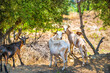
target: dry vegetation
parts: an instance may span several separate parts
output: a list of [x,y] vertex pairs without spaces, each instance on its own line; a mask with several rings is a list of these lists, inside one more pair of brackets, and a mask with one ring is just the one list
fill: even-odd
[[[21,64],[20,63],[17,56],[16,55],[16,60],[15,62],[17,67],[15,69],[11,68],[8,64],[8,70],[10,70],[10,73],[105,73],[103,72],[107,73],[107,70],[108,72],[110,65],[109,67],[110,61],[109,63],[110,58],[110,54],[108,54],[106,53],[109,53],[110,43],[110,29],[109,27],[103,28],[102,25],[103,23],[99,18],[93,19],[95,17],[94,12],[95,11],[91,11],[89,12],[85,12],[83,16],[83,22],[85,26],[85,32],[88,38],[92,43],[95,46],[95,48],[102,37],[106,37],[105,38],[99,49],[99,53],[101,54],[107,54],[99,57],[98,55],[97,58],[98,59],[89,59],[89,65],[88,63],[85,67],[81,67],[81,65],[79,61],[69,59],[68,63],[68,67],[65,71],[61,71],[61,68],[62,64],[58,63],[59,64],[58,66],[60,67],[54,67],[50,68],[48,67],[49,63],[49,53],[48,42],[51,37],[52,37],[52,33],[50,32],[43,33],[42,37],[40,39],[36,40],[34,38],[34,34],[31,34],[28,36],[32,37],[27,40],[27,45],[23,46],[21,50],[21,55],[23,63],[24,61],[25,66],[17,66]],[[71,26],[70,30],[74,32],[79,31],[80,31],[80,26],[79,17],[78,13],[69,13],[71,14],[67,16],[65,15],[64,14],[64,18],[68,18],[70,20],[66,20],[70,22]],[[92,50],[89,46],[87,43],[87,45],[88,55],[93,54]],[[62,39],[68,42],[67,37],[65,34]],[[9,64],[13,65],[12,64],[12,61],[10,59]],[[78,65],[74,65],[74,63],[76,64]]]

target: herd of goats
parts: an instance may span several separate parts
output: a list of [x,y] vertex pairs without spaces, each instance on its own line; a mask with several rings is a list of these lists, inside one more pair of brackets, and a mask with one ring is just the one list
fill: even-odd
[[[68,53],[68,51],[71,56],[73,53],[74,47],[80,48],[79,49],[79,50],[81,54],[83,61],[82,66],[86,65],[85,64],[85,61],[88,62],[87,55],[86,44],[83,38],[82,39],[80,35],[83,33],[79,32],[74,33],[69,30],[70,25],[65,25],[63,26],[64,30],[64,33],[60,31],[57,31],[53,37],[49,40],[50,56],[50,63],[49,67],[51,67],[52,63],[52,57],[54,54],[55,58],[55,65],[57,65],[57,60],[56,58],[60,55],[63,61],[64,65],[62,69],[63,70],[64,70],[66,65],[67,65],[67,61]],[[4,57],[5,61],[4,68],[6,73],[8,73],[7,67],[8,59],[11,58],[13,59],[13,67],[15,67],[15,64],[14,57],[13,57],[15,53],[17,54],[21,63],[21,65],[25,65],[24,64],[21,59],[20,54],[20,49],[24,44],[25,46],[26,40],[27,39],[24,35],[24,37],[19,38],[20,40],[19,42],[15,42],[7,45],[8,44],[2,45],[0,47],[0,72],[2,72],[2,57]],[[69,43],[68,43],[63,40],[62,39],[62,34],[63,34],[66,33],[68,37]]]

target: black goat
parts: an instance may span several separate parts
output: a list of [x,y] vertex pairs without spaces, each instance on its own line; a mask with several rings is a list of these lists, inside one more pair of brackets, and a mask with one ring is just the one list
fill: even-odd
[[7,65],[8,59],[8,58],[12,58],[13,60],[13,67],[15,67],[15,63],[13,55],[14,55],[16,52],[18,56],[21,63],[21,65],[25,65],[24,64],[21,59],[20,54],[20,49],[24,44],[25,46],[26,40],[27,39],[29,38],[23,37],[18,39],[20,39],[20,41],[18,42],[12,43],[8,45],[4,45],[0,46],[0,72],[2,72],[2,56],[3,56],[5,60],[4,69],[5,67],[5,72],[8,73],[6,65]]

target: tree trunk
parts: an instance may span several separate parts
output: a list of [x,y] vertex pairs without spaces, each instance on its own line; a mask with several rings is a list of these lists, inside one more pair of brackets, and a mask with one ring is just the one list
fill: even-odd
[[2,37],[0,39],[1,41],[3,39],[4,40],[8,34],[12,31],[13,31],[14,28],[18,25],[19,25],[20,22],[21,24],[21,19],[18,19],[15,23],[15,25],[8,29],[4,35],[2,35]]
[[35,40],[36,42],[37,31],[37,27],[35,30]]
[[10,34],[9,32],[8,37],[8,43],[11,43]]
[[2,40],[3,32],[2,34],[3,28],[1,28],[0,31],[0,45],[2,45]]
[[16,31],[14,29],[13,34],[13,38],[14,38],[13,42],[15,42],[15,33]]
[[78,6],[79,13],[80,21],[80,28],[83,34],[84,39],[85,39],[92,49],[94,53],[95,54],[99,54],[95,49],[93,45],[91,43],[86,36],[84,29],[84,27],[82,19],[82,15],[80,6],[80,2],[77,2]]
[[90,5],[90,1],[88,0],[87,1],[87,10],[89,10]]
[[18,28],[18,32],[16,36],[13,37],[15,37],[15,41],[17,41],[22,32],[22,31],[21,27],[19,30]]

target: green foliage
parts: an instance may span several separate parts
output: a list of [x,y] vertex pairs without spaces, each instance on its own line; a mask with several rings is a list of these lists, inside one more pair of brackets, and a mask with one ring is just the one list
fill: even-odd
[[[81,13],[83,14],[84,11],[91,10],[92,8],[90,2],[90,0],[87,0],[81,3]],[[70,11],[79,12],[77,6],[77,4],[73,2],[72,4],[71,2],[71,7],[69,9]],[[73,9],[73,10],[72,11],[72,9]]]
[[77,4],[70,3],[70,5],[68,9],[69,12],[77,12],[78,11],[77,6]]
[[89,36],[89,37],[98,39],[98,37],[99,37],[97,33],[94,33]]
[[[81,3],[81,12],[83,14],[83,12],[88,10],[94,10],[100,14],[96,15],[100,17],[100,19],[102,19],[104,21],[104,25],[106,26],[106,25],[109,25],[110,26],[110,0],[87,0]],[[73,11],[77,11],[78,12],[78,8],[76,8],[77,7],[77,4],[76,5],[74,4],[76,7],[70,8],[73,9]],[[76,9],[75,8],[76,8]]]
[[12,26],[13,26],[18,19],[19,17],[22,21],[22,24],[14,29],[21,28],[25,30],[36,28],[42,29],[46,30],[51,29],[53,23],[58,23],[62,21],[62,14],[66,14],[68,13],[67,9],[68,11],[68,0],[0,0],[0,22],[1,26],[0,24],[0,29],[4,28],[4,32]]
[[108,0],[91,0],[92,5],[92,9],[97,11],[99,14],[100,20],[101,18],[104,22],[104,25],[110,25],[110,1]]
[[107,30],[107,28],[105,27],[101,27],[100,26],[99,31],[103,30]]

